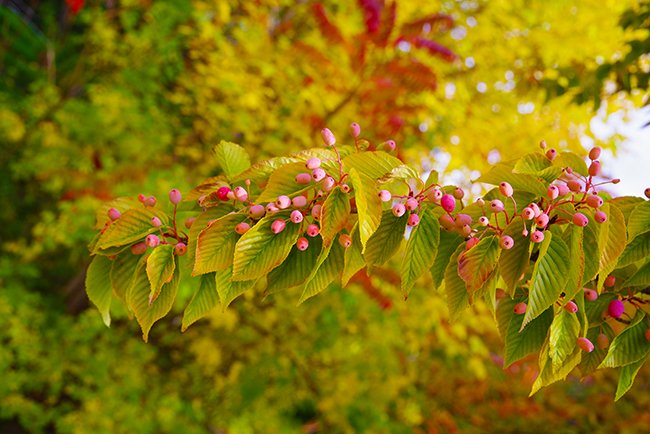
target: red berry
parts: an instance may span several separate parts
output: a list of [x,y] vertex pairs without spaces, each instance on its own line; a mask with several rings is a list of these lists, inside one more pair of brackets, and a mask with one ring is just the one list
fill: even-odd
[[346,248],[350,247],[352,243],[352,240],[350,236],[346,234],[341,234],[339,237],[338,242],[339,240],[340,245]]
[[650,187],[649,187],[644,190],[644,195],[648,198],[650,199]]
[[177,189],[171,189],[169,193],[169,198],[172,204],[176,205],[176,204],[180,203],[180,202],[182,198],[181,192]]
[[140,242],[131,246],[131,250],[132,254],[136,255],[140,255],[145,253],[147,249],[148,246],[146,242]]
[[556,158],[557,154],[557,152],[554,148],[550,148],[546,153],[546,157],[550,160],[552,161]]
[[594,215],[594,220],[598,223],[603,223],[608,220],[606,219],[608,218],[606,213],[602,211],[597,211]]
[[311,224],[309,225],[308,226],[306,232],[309,235],[307,236],[313,237],[317,236],[319,234],[320,230],[319,226],[315,224]]
[[404,204],[398,203],[399,204],[395,204],[392,208],[392,212],[394,215],[394,216],[399,218],[400,217],[404,215],[406,211],[406,208]]
[[303,237],[301,237],[297,240],[296,244],[296,247],[301,251],[305,251],[308,247],[309,246],[309,242],[307,238]]
[[527,307],[526,303],[520,302],[515,305],[513,310],[515,314],[519,314],[517,315],[524,314],[526,311]]
[[293,210],[290,216],[291,221],[296,224],[300,223],[302,222],[304,217],[301,211],[297,210]]
[[609,304],[608,307],[608,314],[614,318],[620,318],[622,315],[625,309],[624,304],[621,300],[617,299],[613,299]]
[[223,186],[224,187],[220,187],[217,191],[217,196],[220,200],[224,201],[228,200],[228,195],[231,191],[229,187]]
[[380,190],[378,193],[378,195],[381,201],[383,202],[387,202],[391,200],[392,198],[392,197],[391,193],[387,190]]
[[615,276],[611,275],[610,275],[605,279],[604,284],[607,287],[611,287],[615,286],[616,280]]
[[162,224],[161,220],[157,217],[153,217],[151,220],[151,225],[157,228],[158,228],[162,226]]
[[174,246],[174,251],[177,256],[181,256],[185,255],[187,251],[187,247],[184,243],[180,242]]
[[242,222],[235,226],[235,232],[240,235],[242,235],[247,232],[250,228],[250,226],[248,223]]
[[310,183],[312,178],[310,174],[306,173],[299,173],[295,178],[297,184],[304,185],[308,184]]
[[470,249],[480,242],[479,238],[473,237],[472,237],[468,239],[466,243],[465,250],[469,250]]
[[597,160],[599,157],[601,153],[601,148],[597,147],[595,147],[591,149],[589,153],[589,158],[592,160]]
[[185,220],[184,225],[187,229],[190,229],[192,225],[196,219],[195,217],[192,217]]
[[142,203],[146,200],[146,196],[144,194],[140,193],[137,197],[140,202]]
[[382,146],[385,152],[391,152],[395,150],[396,149],[396,145],[395,141],[391,140],[388,140],[382,144]]
[[321,131],[321,135],[326,146],[332,146],[336,143],[336,139],[332,132],[327,128],[323,128]]
[[647,341],[650,341],[650,328],[646,330],[644,335]]
[[504,209],[504,205],[502,201],[497,199],[490,201],[490,209],[495,213],[502,212]]
[[419,224],[420,220],[419,216],[416,214],[411,214],[408,219],[407,224],[412,227],[416,226]]
[[573,215],[572,220],[575,225],[582,227],[586,226],[589,222],[587,217],[583,214],[579,212],[578,212]]
[[511,185],[507,182],[504,182],[506,181],[500,183],[499,187],[500,193],[507,197],[511,197],[513,194],[513,189]]
[[465,195],[464,191],[460,188],[456,188],[454,191],[453,195],[456,199],[460,200],[463,199],[464,195]]
[[447,212],[450,213],[454,211],[456,205],[456,201],[455,199],[452,195],[448,194],[444,194],[441,198],[440,200],[440,204],[443,209]]
[[314,157],[309,159],[308,159],[305,164],[308,169],[312,170],[320,167],[321,165],[321,160],[318,158]]
[[155,196],[148,196],[144,201],[143,203],[145,207],[154,207],[156,204],[156,200]]
[[107,213],[109,218],[113,221],[114,221],[120,218],[121,214],[120,211],[115,208],[110,208]]
[[579,348],[586,352],[590,353],[594,350],[594,346],[592,342],[588,339],[584,337],[579,337],[576,342]]
[[591,301],[595,301],[598,297],[598,293],[594,290],[586,288],[584,288],[584,295],[586,300]]
[[360,133],[360,126],[358,123],[354,122],[352,124],[351,122],[350,128],[352,135],[355,138],[359,137]]
[[531,233],[531,238],[533,242],[537,243],[541,243],[544,239],[544,233],[538,230],[535,231]]
[[253,219],[257,220],[261,218],[265,215],[266,211],[265,207],[262,205],[257,204],[255,205],[251,205],[248,212],[249,217]]
[[599,161],[595,159],[590,165],[588,169],[588,172],[590,176],[599,176],[601,172],[601,165]]
[[150,234],[146,237],[145,241],[148,247],[155,247],[159,245],[160,244],[160,240],[158,236],[154,234]]
[[600,208],[603,204],[603,200],[601,197],[592,194],[592,195],[587,196],[586,200],[585,201],[587,205],[593,208]]
[[572,313],[576,313],[578,310],[578,308],[575,302],[571,301],[569,301],[564,307],[564,309],[568,312]]
[[567,183],[567,185],[570,191],[575,192],[580,192],[582,189],[582,184],[577,180],[569,180]]
[[284,220],[279,219],[274,221],[271,225],[271,229],[274,234],[278,234],[282,232],[285,228],[286,224]]
[[505,235],[500,238],[499,244],[502,249],[507,250],[508,250],[514,246],[514,241],[511,236]]

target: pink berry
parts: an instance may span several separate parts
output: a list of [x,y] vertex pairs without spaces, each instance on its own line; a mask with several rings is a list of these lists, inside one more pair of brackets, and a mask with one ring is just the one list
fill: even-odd
[[153,217],[151,220],[151,225],[157,228],[158,228],[162,226],[162,224],[161,220],[157,217]]
[[131,246],[131,250],[132,254],[137,255],[141,255],[145,253],[147,249],[148,246],[146,242],[140,242]]
[[172,204],[176,205],[176,204],[180,203],[180,202],[182,198],[181,192],[177,189],[171,189],[169,192],[169,198]]
[[306,167],[311,170],[315,169],[320,167],[322,162],[321,161],[319,158],[318,158],[315,157],[311,158],[306,161]]
[[569,194],[570,191],[567,185],[565,184],[559,184],[561,185],[557,185],[559,196],[564,196],[568,194]]
[[107,213],[109,218],[113,221],[114,221],[120,218],[121,214],[120,211],[115,208],[110,208]]
[[598,300],[598,293],[594,290],[586,288],[584,288],[584,296],[586,300],[591,301],[595,301],[597,298]]
[[583,227],[587,225],[588,223],[588,218],[583,214],[579,212],[577,212],[573,215],[572,219],[573,223],[578,226]]
[[454,197],[459,200],[463,199],[465,195],[465,193],[463,189],[457,187],[454,191],[453,194]]
[[196,219],[195,217],[192,217],[185,220],[184,225],[187,229],[189,229],[193,226],[192,225]]
[[559,194],[559,190],[557,186],[553,185],[550,185],[547,189],[547,197],[551,200],[553,200],[557,198]]
[[348,184],[344,183],[340,185],[341,191],[344,193],[349,193],[351,190],[351,188]]
[[408,226],[409,226],[413,227],[418,225],[420,221],[420,219],[418,215],[416,214],[411,214],[408,219],[407,222]]
[[248,223],[242,222],[235,226],[235,232],[240,235],[242,235],[247,232],[250,228],[250,226]]
[[310,174],[306,173],[299,173],[295,178],[297,184],[304,185],[308,184],[310,183],[312,178]]
[[604,282],[605,287],[614,287],[616,283],[616,279],[615,276],[611,275],[608,275]]
[[504,205],[502,201],[497,199],[495,199],[490,202],[490,208],[494,213],[498,213],[503,211],[504,209]]
[[593,208],[600,208],[603,204],[603,200],[601,197],[592,194],[592,195],[587,196],[586,200],[585,201],[587,205]]
[[590,176],[599,176],[601,172],[601,165],[599,161],[597,160],[593,160],[588,169],[588,172]]
[[140,193],[137,197],[139,201],[140,202],[144,204],[145,199],[146,201],[146,196],[144,194]]
[[570,180],[567,182],[567,186],[571,192],[580,192],[582,189],[582,185],[580,181],[576,180]]
[[513,189],[511,185],[507,182],[504,182],[506,181],[500,183],[499,187],[500,193],[507,197],[511,197],[513,194]]
[[527,237],[529,233],[528,229],[524,227],[524,229],[522,231],[522,235],[523,237]]
[[334,178],[330,176],[326,176],[324,180],[323,179],[322,187],[324,191],[331,191],[334,187],[336,184],[336,182]]
[[485,227],[489,225],[489,221],[488,217],[484,216],[480,216],[482,217],[479,217],[478,221],[480,225]]
[[624,304],[621,300],[617,299],[614,299],[609,303],[608,308],[608,313],[611,317],[616,318],[620,318],[622,315],[625,309]]
[[440,204],[443,209],[447,212],[450,213],[454,211],[456,204],[455,198],[452,195],[448,194],[444,194],[440,200]]
[[312,217],[317,221],[320,220],[321,214],[322,205],[318,204],[317,204],[313,206],[311,213]]
[[224,186],[222,187],[220,187],[217,191],[217,196],[220,200],[224,201],[228,200],[228,195],[231,191],[232,190],[228,187]]
[[336,143],[336,139],[332,132],[327,128],[323,128],[321,131],[321,135],[325,145],[328,146],[332,146]]
[[609,340],[608,336],[603,333],[600,333],[597,338],[597,344],[599,349],[603,349],[603,350],[607,348],[609,344]]
[[271,225],[271,229],[274,234],[278,234],[282,232],[285,228],[286,224],[284,220],[279,219],[274,221],[273,221]]
[[350,247],[352,243],[352,240],[350,236],[346,234],[341,234],[339,237],[338,242],[339,240],[340,245],[346,248]]
[[184,243],[180,242],[174,246],[174,252],[177,256],[181,256],[185,255],[187,251],[187,247]]
[[405,206],[407,210],[412,211],[418,208],[419,204],[419,202],[417,199],[413,198],[408,198],[405,203]]
[[455,228],[455,221],[450,215],[444,214],[438,218],[438,220],[441,226],[445,229],[449,231]]
[[143,203],[145,207],[153,207],[155,206],[157,201],[156,200],[155,196],[148,196],[144,201]]
[[514,240],[509,236],[505,235],[500,238],[499,244],[502,249],[507,250],[513,247],[514,245]]
[[302,222],[304,217],[302,213],[298,210],[293,210],[290,216],[291,221],[296,224],[300,223]]
[[594,215],[594,219],[596,222],[601,224],[605,222],[608,218],[606,213],[602,211],[597,211]]
[[321,168],[317,168],[313,170],[312,171],[311,175],[313,180],[317,182],[320,181],[325,178],[326,174],[325,170],[324,170]]
[[378,192],[378,196],[382,202],[387,202],[391,200],[393,198],[392,197],[391,193],[387,190],[381,190]]
[[545,228],[548,224],[549,220],[549,216],[545,213],[541,213],[536,219],[535,222],[536,226],[543,228]]
[[439,188],[433,188],[427,195],[428,199],[433,202],[438,204],[441,200],[444,194]]
[[292,202],[290,198],[285,195],[281,195],[276,199],[275,204],[279,209],[284,209],[288,208],[291,204]]
[[265,215],[266,211],[265,207],[262,205],[256,204],[250,206],[248,212],[249,217],[255,220],[261,219],[264,215]]
[[358,123],[354,122],[352,124],[351,122],[350,128],[352,136],[355,138],[359,137],[360,133],[360,126]]
[[475,237],[472,237],[468,239],[465,246],[465,250],[469,250],[480,242],[479,238]]
[[528,207],[532,209],[534,212],[534,217],[537,218],[542,212],[538,205],[534,202],[530,204],[529,205]]
[[248,198],[248,192],[243,187],[239,186],[236,186],[234,190],[234,195],[237,200],[241,202],[245,202]]
[[319,226],[315,224],[309,224],[307,228],[306,232],[308,236],[313,237],[317,236],[319,234],[320,230]]
[[396,148],[396,142],[392,140],[388,140],[382,144],[383,150],[386,152],[391,152],[395,150]]
[[154,234],[148,234],[145,240],[147,246],[151,247],[155,247],[159,245],[160,244],[160,240],[158,236]]
[[556,158],[557,154],[557,152],[554,148],[550,148],[546,153],[546,157],[550,160],[552,161]]
[[304,196],[300,195],[295,197],[292,200],[292,206],[296,208],[303,208],[307,205],[308,199]]
[[533,242],[537,243],[541,243],[544,239],[544,233],[538,230],[535,231],[531,233],[531,238]]
[[303,251],[307,250],[309,243],[308,239],[304,237],[301,237],[297,240],[296,244],[296,248],[297,246],[298,250]]
[[392,208],[392,211],[396,218],[397,216],[398,218],[404,215],[406,211],[406,208],[404,204],[398,203],[399,204],[395,204]]
[[480,197],[476,199],[476,204],[480,206],[481,207],[483,207],[485,204],[484,198]]
[[594,346],[592,342],[588,339],[584,337],[579,337],[576,342],[578,347],[584,351],[590,353],[594,350]]
[[547,144],[545,140],[541,140],[539,144],[539,146],[542,150],[547,148]]
[[595,147],[590,150],[589,155],[590,160],[597,160],[599,157],[601,153],[601,148],[599,147]]
[[472,217],[466,214],[460,213],[459,215],[458,213],[454,219],[455,225],[457,228],[461,228],[466,225],[471,225],[472,223]]
[[278,212],[280,209],[274,204],[276,203],[268,203],[265,208],[266,215],[267,214],[272,214]]
[[513,310],[515,314],[520,315],[525,313],[527,308],[527,307],[526,303],[522,302],[520,302],[515,305]]
[[533,209],[529,207],[525,207],[522,211],[522,217],[526,220],[532,220],[535,216],[534,210]]
[[565,310],[570,313],[576,313],[578,310],[578,308],[575,302],[571,301],[569,301],[564,307]]

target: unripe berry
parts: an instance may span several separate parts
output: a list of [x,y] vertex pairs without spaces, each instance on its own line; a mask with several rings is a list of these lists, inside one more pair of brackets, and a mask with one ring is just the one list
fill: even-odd
[[131,246],[131,250],[132,254],[136,255],[140,255],[145,253],[148,247],[146,242],[140,242]]
[[456,204],[455,198],[452,195],[448,194],[444,194],[440,200],[440,204],[443,209],[447,212],[450,213],[454,211]]
[[338,239],[340,245],[346,248],[350,247],[352,243],[352,240],[350,236],[346,234],[341,234]]
[[306,161],[306,167],[311,170],[315,169],[320,167],[322,162],[321,161],[319,158],[318,158],[315,157],[311,158]]
[[612,184],[616,184],[620,183],[621,180],[618,178],[614,178],[616,179],[612,179],[611,182]]
[[321,135],[325,145],[328,146],[332,146],[336,143],[336,139],[332,132],[327,128],[323,128],[321,131]]
[[608,336],[603,333],[600,333],[597,338],[597,345],[599,349],[603,349],[603,350],[607,348],[609,344],[609,340]]
[[608,275],[604,282],[605,287],[611,287],[615,286],[616,282],[616,280],[615,276],[611,275]]
[[155,206],[157,201],[156,200],[155,196],[150,196],[146,198],[143,203],[145,207],[153,207]]
[[611,317],[616,318],[620,318],[622,315],[625,309],[624,304],[621,300],[617,299],[614,299],[609,303],[608,308],[608,313]]
[[312,217],[317,221],[320,220],[321,214],[322,205],[318,204],[317,204],[313,206],[311,213]]
[[319,226],[315,224],[309,224],[307,228],[306,232],[308,236],[313,237],[317,236],[319,234],[320,230]]
[[296,244],[296,247],[301,251],[305,251],[308,247],[309,246],[309,242],[307,238],[303,237],[301,237],[297,240]]
[[217,196],[219,199],[223,201],[227,201],[228,199],[228,195],[231,191],[232,190],[228,187],[225,186],[221,187],[217,190]]
[[465,195],[465,191],[460,188],[456,188],[453,193],[453,195],[456,199],[461,200]]
[[564,307],[565,310],[570,313],[576,313],[578,310],[578,308],[575,302],[571,301],[569,301]]
[[580,192],[582,189],[582,185],[580,181],[576,180],[570,180],[567,182],[567,186],[571,192]]
[[502,249],[507,250],[513,247],[514,245],[514,240],[509,236],[505,235],[500,238],[499,244]]
[[526,303],[522,302],[520,302],[515,305],[513,310],[515,314],[520,315],[525,313],[527,308],[527,307]]
[[304,196],[300,195],[295,197],[292,200],[292,206],[296,208],[303,208],[307,205],[308,199]]
[[257,204],[253,205],[251,205],[248,211],[248,213],[249,217],[255,220],[261,219],[265,214],[266,210],[264,206]]
[[584,351],[590,353],[594,350],[594,346],[592,342],[588,339],[584,337],[579,337],[576,342],[578,347]]
[[387,140],[389,141],[385,141],[382,145],[384,151],[389,153],[395,150],[396,149],[396,145],[395,141],[391,140]]
[[525,226],[524,229],[522,231],[522,235],[523,237],[527,237],[529,234],[529,232],[527,228]]
[[585,201],[587,205],[593,208],[600,208],[603,204],[603,200],[601,197],[592,194],[592,195],[587,196],[586,200]]
[[354,122],[352,124],[351,122],[350,128],[352,136],[355,138],[359,137],[360,133],[360,126],[358,123]]
[[192,225],[196,219],[195,217],[192,217],[185,220],[184,225],[187,229],[189,229],[193,226]]
[[559,190],[557,186],[553,185],[550,185],[547,189],[547,197],[551,200],[553,200],[557,198],[559,194]]
[[531,233],[531,238],[533,242],[537,243],[541,243],[544,239],[544,233],[538,230],[535,231]]
[[276,203],[268,203],[265,208],[265,210],[267,214],[271,214],[275,213],[279,211],[279,208],[274,204]]
[[313,180],[317,182],[320,181],[325,178],[326,174],[325,170],[324,170],[321,168],[317,168],[313,170],[311,174]]
[[290,216],[291,221],[296,224],[300,223],[302,222],[304,217],[302,213],[298,210],[293,210]]
[[145,240],[147,246],[151,247],[155,247],[159,245],[160,244],[160,240],[158,236],[154,234],[148,234]]
[[404,215],[406,211],[406,208],[404,204],[398,203],[399,204],[395,204],[392,208],[392,213],[398,218]]
[[444,194],[440,189],[436,187],[436,188],[432,189],[427,195],[427,198],[434,203],[439,203]]
[[187,247],[184,243],[180,242],[174,246],[174,252],[177,256],[181,256],[185,255],[187,251]]
[[599,176],[601,172],[601,166],[600,161],[596,160],[591,163],[589,167],[588,172],[590,176]]
[[332,190],[335,186],[336,182],[334,178],[330,176],[326,176],[324,180],[323,179],[322,188],[323,190],[328,192]]
[[479,238],[473,237],[472,237],[468,239],[466,243],[465,250],[469,250],[470,249],[480,242]]
[[539,146],[542,150],[547,148],[547,144],[545,140],[541,140],[539,144]]
[[565,184],[559,184],[561,185],[557,185],[559,196],[563,196],[567,195],[570,191],[567,185]]
[[285,209],[289,207],[290,206],[292,202],[291,200],[288,196],[284,195],[279,195],[275,202],[275,206],[276,206],[280,209]]
[[381,201],[383,202],[387,202],[391,200],[392,198],[392,194],[387,190],[380,190],[378,193],[378,195]]
[[500,183],[499,187],[500,193],[507,197],[511,197],[513,194],[513,189],[511,185],[507,182],[504,182],[506,181]]
[[583,214],[579,212],[577,212],[573,215],[572,219],[573,223],[578,226],[583,227],[587,225],[588,223],[588,218]]
[[416,226],[419,224],[420,220],[419,216],[416,214],[411,214],[408,219],[407,224],[412,227]]
[[545,213],[541,213],[536,219],[535,222],[536,226],[543,228],[545,228],[548,224],[549,220],[549,216]]
[[285,228],[286,224],[284,220],[279,219],[274,221],[273,221],[271,225],[271,229],[274,234],[278,234],[282,232]]
[[465,237],[470,235],[472,231],[471,226],[466,224],[461,227],[459,231],[461,235],[462,235]]
[[488,217],[484,216],[480,216],[482,217],[479,217],[478,221],[481,226],[485,226],[484,227],[489,225],[489,221]]
[[405,203],[405,206],[407,210],[412,211],[418,208],[419,204],[419,202],[417,199],[413,198],[408,198]]
[[556,158],[557,154],[557,152],[554,148],[550,148],[545,154],[548,159],[552,161]]
[[472,223],[472,217],[466,214],[460,213],[461,214],[457,214],[454,220],[456,227],[461,228],[466,225],[471,225]]
[[597,147],[595,147],[591,149],[589,153],[589,158],[592,160],[597,160],[599,157],[601,153],[601,148]]
[[240,235],[242,235],[247,232],[250,228],[250,226],[248,223],[242,222],[235,226],[235,232]]
[[584,296],[587,301],[595,301],[597,298],[598,300],[598,295],[597,291],[591,289],[585,288],[584,289]]
[[144,202],[146,198],[146,196],[144,194],[140,193],[140,195],[139,193],[137,197],[139,201],[139,202],[144,203]]
[[504,209],[504,205],[502,201],[497,199],[495,199],[490,202],[490,209],[495,213],[502,212]]
[[444,214],[438,218],[438,220],[441,226],[445,229],[449,231],[455,228],[455,221],[450,215]]
[[296,175],[295,179],[297,184],[304,185],[308,184],[310,183],[312,178],[310,174],[306,173],[300,173]]
[[522,217],[526,220],[532,220],[535,216],[534,210],[533,209],[529,207],[525,207],[522,211]]
[[237,200],[241,202],[245,202],[248,198],[248,192],[243,187],[239,186],[234,189],[234,195]]
[[158,228],[162,226],[162,224],[161,220],[157,217],[153,217],[151,220],[151,225],[157,228]]
[[169,192],[169,198],[172,204],[176,205],[176,204],[180,203],[180,202],[182,198],[181,192],[177,189],[171,189]]
[[351,190],[350,186],[348,184],[344,183],[340,185],[341,191],[344,193],[349,193]]
[[115,208],[110,208],[107,213],[109,218],[113,221],[114,221],[120,218],[121,214],[120,211]]

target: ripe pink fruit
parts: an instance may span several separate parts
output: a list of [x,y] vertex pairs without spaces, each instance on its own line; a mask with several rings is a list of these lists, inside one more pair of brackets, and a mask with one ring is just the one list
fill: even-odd
[[350,236],[346,234],[341,234],[339,237],[338,242],[339,240],[340,245],[346,248],[350,247],[352,243],[352,240]]
[[480,216],[482,217],[479,217],[478,221],[481,226],[485,226],[484,227],[489,225],[489,221],[488,217],[484,216]]
[[148,234],[145,240],[147,246],[151,247],[155,247],[159,245],[160,244],[160,240],[158,236],[154,234]]
[[575,225],[582,227],[586,226],[588,223],[588,218],[583,214],[578,212],[573,215],[572,220]]
[[151,220],[151,225],[157,228],[158,228],[162,226],[162,224],[161,220],[157,217],[153,217]]
[[144,201],[143,203],[145,207],[153,207],[155,206],[157,201],[156,200],[155,196],[148,196]]
[[523,237],[527,237],[529,234],[529,233],[528,229],[524,227],[524,229],[522,231],[522,235]]
[[144,202],[146,198],[146,196],[144,194],[140,193],[137,197],[140,202],[143,203],[144,203]]
[[467,214],[459,213],[461,214],[457,214],[454,220],[456,227],[461,228],[466,225],[471,225],[472,223],[472,217]]
[[592,176],[599,176],[601,172],[601,165],[599,161],[598,160],[594,160],[590,165],[588,171],[589,175]]
[[591,301],[595,301],[598,297],[598,293],[594,290],[586,288],[584,288],[584,295],[586,300]]
[[273,221],[271,225],[271,229],[274,234],[278,234],[282,232],[285,228],[286,224],[284,220],[279,219],[274,221]]
[[435,203],[439,203],[440,202],[442,197],[443,197],[443,192],[437,187],[433,189],[427,194],[428,199],[433,202]]
[[412,211],[418,208],[419,204],[419,202],[417,199],[413,198],[408,198],[405,203],[405,206],[407,210]]
[[247,232],[250,228],[250,226],[248,223],[242,222],[235,226],[235,232],[238,234],[242,235]]
[[522,211],[522,217],[526,220],[531,220],[535,217],[535,213],[533,209],[529,207],[525,207]]
[[243,187],[239,186],[238,186],[234,189],[233,193],[236,199],[241,202],[245,202],[248,198],[248,192]]
[[440,205],[446,212],[450,213],[454,211],[456,204],[455,198],[451,195],[449,194],[445,194],[441,197],[440,201]]
[[465,250],[469,250],[470,249],[480,242],[479,238],[473,237],[472,237],[468,239],[466,243]]
[[539,146],[542,150],[547,148],[547,144],[545,140],[541,140],[539,144]]
[[292,202],[291,200],[288,196],[284,195],[279,195],[275,202],[275,206],[276,206],[280,209],[285,209],[289,207],[290,206]]
[[302,222],[304,217],[301,211],[297,210],[293,210],[290,216],[291,221],[296,224],[300,223]]
[[564,309],[568,312],[572,313],[576,313],[578,310],[578,308],[575,302],[571,301],[569,301],[564,307]]
[[544,233],[538,230],[535,231],[531,233],[531,238],[533,242],[537,243],[541,243],[544,239]]
[[594,215],[594,220],[598,223],[603,223],[608,220],[606,219],[608,218],[606,213],[602,211],[597,211]]
[[192,217],[185,220],[184,225],[187,229],[189,229],[193,226],[192,225],[196,219],[195,217]]
[[350,128],[352,136],[355,138],[359,137],[360,133],[360,126],[358,123],[354,122],[352,124],[351,122]]
[[509,236],[505,235],[500,238],[499,244],[502,249],[507,250],[513,247],[514,245],[514,240]]
[[392,197],[391,193],[387,190],[380,190],[378,193],[378,195],[381,201],[383,202],[387,202],[391,200],[392,198]]
[[308,159],[305,164],[308,169],[312,170],[320,167],[322,162],[321,161],[319,158],[314,157],[309,159]]
[[599,349],[605,349],[607,348],[609,344],[609,340],[608,336],[603,333],[600,333],[597,338],[597,345]]
[[177,189],[174,188],[169,191],[169,198],[172,204],[176,205],[176,204],[180,203],[180,202],[182,198],[181,192]]
[[321,168],[317,168],[313,170],[311,174],[313,180],[317,182],[320,181],[325,178],[326,174],[325,170],[324,170]]
[[260,219],[265,215],[266,211],[265,207],[263,205],[255,204],[256,205],[251,205],[248,212],[249,217],[256,220]]
[[490,202],[490,208],[494,213],[498,213],[503,211],[504,209],[504,205],[502,201],[497,199],[495,199]]
[[292,200],[292,206],[296,208],[303,208],[307,205],[308,199],[304,196],[300,195],[295,197]]
[[228,199],[228,195],[231,191],[232,190],[228,187],[225,186],[221,187],[217,190],[217,196],[219,199],[223,201],[227,201]]
[[349,193],[351,189],[351,188],[348,184],[344,183],[340,185],[341,191],[344,193]]
[[323,128],[321,131],[321,135],[325,145],[328,146],[332,146],[336,143],[336,139],[332,132],[327,128]]
[[312,178],[310,174],[306,173],[299,173],[295,178],[297,184],[304,185],[308,184],[310,183]]
[[404,204],[398,203],[399,204],[395,204],[392,208],[392,213],[398,218],[404,215],[406,211],[406,208]]
[[416,226],[419,224],[420,220],[419,216],[416,214],[411,214],[408,219],[407,224],[412,227]]
[[550,148],[545,154],[548,159],[552,161],[556,158],[557,154],[557,152],[554,148]]
[[543,228],[545,228],[548,224],[549,220],[549,216],[545,213],[541,213],[536,219],[535,222],[536,226]]
[[559,196],[563,196],[567,195],[570,191],[567,185],[563,184],[559,184],[561,185],[557,185]]
[[174,246],[174,252],[177,256],[181,256],[185,255],[187,251],[187,247],[184,243],[180,242]]
[[520,315],[520,314],[524,314],[526,311],[527,307],[526,303],[522,302],[520,302],[515,305],[513,310],[515,314]]
[[532,203],[527,206],[532,209],[534,212],[534,217],[537,218],[542,212],[537,203]]
[[308,236],[313,237],[317,236],[319,234],[320,230],[319,226],[315,224],[309,224],[307,228],[306,232]]
[[616,280],[615,276],[611,275],[610,275],[605,279],[604,284],[607,287],[611,287],[615,286]]
[[450,215],[444,214],[438,218],[438,220],[441,226],[447,230],[451,230],[455,228],[455,224],[454,220]]
[[334,187],[336,184],[336,182],[334,178],[330,176],[326,176],[324,180],[323,179],[322,187],[324,191],[331,191]]
[[499,187],[500,193],[507,197],[511,197],[513,194],[513,189],[511,185],[507,182],[504,182],[506,181],[500,183]]
[[388,140],[382,144],[383,150],[386,152],[391,152],[395,150],[396,148],[396,142],[392,140]]
[[591,149],[589,153],[589,158],[592,160],[597,160],[599,157],[601,153],[601,148],[597,147],[595,147]]
[[320,220],[321,214],[322,205],[318,204],[317,204],[313,206],[311,213],[312,217],[317,221]]
[[453,193],[453,195],[456,199],[461,200],[465,195],[465,191],[460,188],[456,188]]
[[620,318],[622,315],[625,309],[624,304],[621,300],[617,299],[614,299],[609,303],[608,308],[608,314],[614,318]]
[[148,247],[146,242],[140,242],[131,246],[131,250],[132,254],[136,255],[140,255],[145,253]]
[[268,203],[265,208],[265,212],[268,214],[272,214],[278,212],[279,210],[279,208],[274,204],[276,203]]
[[580,192],[582,189],[582,184],[577,180],[569,180],[567,183],[567,185],[570,191],[575,192]]
[[547,197],[551,200],[553,200],[557,198],[559,194],[559,190],[557,186],[553,185],[550,185],[547,189]]
[[579,337],[576,342],[578,347],[584,351],[589,353],[593,351],[594,350],[594,346],[592,342],[588,339],[584,337]]
[[603,199],[600,197],[596,195],[592,194],[593,195],[588,195],[585,201],[587,205],[593,208],[600,208],[603,204]]
[[309,246],[309,242],[307,238],[303,237],[301,237],[297,240],[296,244],[296,247],[301,251],[305,251],[308,247]]
[[115,208],[110,208],[107,213],[108,217],[113,221],[114,221],[120,218],[121,214],[120,211]]

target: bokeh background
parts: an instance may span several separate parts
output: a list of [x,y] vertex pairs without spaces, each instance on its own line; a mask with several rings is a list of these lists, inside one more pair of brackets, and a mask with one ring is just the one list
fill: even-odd
[[[558,149],[582,150],[597,143],[614,156],[624,152],[647,157],[648,85],[650,71],[650,3],[628,0],[523,1],[283,0],[0,0],[0,433],[549,433],[643,433],[650,424],[650,371],[642,369],[631,392],[614,405],[615,371],[606,371],[584,378],[577,373],[528,399],[535,372],[535,358],[501,369],[502,343],[489,311],[479,304],[454,323],[449,321],[445,300],[422,279],[405,302],[400,297],[395,269],[389,266],[367,279],[357,279],[347,288],[334,288],[296,308],[296,292],[241,297],[226,311],[217,310],[181,335],[179,317],[194,288],[182,287],[174,311],[153,328],[149,345],[142,342],[137,324],[119,310],[109,330],[89,305],[82,286],[97,208],[104,200],[141,193],[163,195],[173,186],[184,191],[219,171],[210,149],[222,139],[241,143],[256,160],[319,145],[318,131],[326,125],[346,141],[349,122],[357,121],[370,141],[396,140],[400,157],[425,171],[436,169],[463,188],[493,163],[532,151],[542,139]],[[620,174],[613,159],[604,161],[605,173],[623,178],[648,170],[631,158]]]

